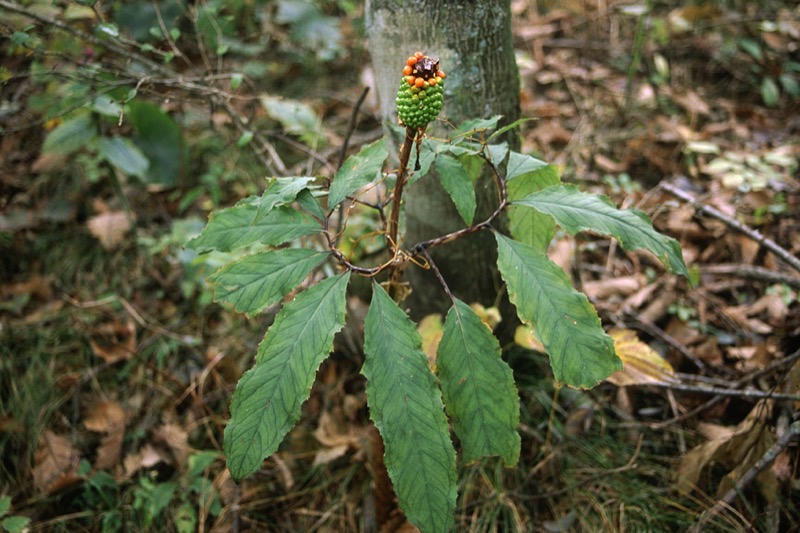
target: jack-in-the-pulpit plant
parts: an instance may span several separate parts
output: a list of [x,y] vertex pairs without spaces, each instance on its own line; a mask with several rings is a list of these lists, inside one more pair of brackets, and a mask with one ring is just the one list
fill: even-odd
[[[427,251],[480,231],[493,232],[497,246],[497,266],[520,319],[531,327],[548,354],[556,381],[575,387],[590,388],[622,367],[611,338],[603,331],[597,312],[584,294],[574,289],[568,276],[545,255],[557,225],[572,234],[587,231],[615,237],[624,250],[649,249],[671,273],[688,274],[677,242],[656,232],[647,216],[636,210],[618,210],[606,197],[583,193],[573,186],[561,184],[556,168],[534,157],[510,150],[499,136],[517,123],[495,131],[500,117],[472,120],[453,130],[448,140],[425,138],[425,128],[441,111],[445,75],[436,59],[417,53],[407,60],[396,99],[399,117],[405,134],[398,169],[385,169],[388,153],[384,139],[368,145],[345,161],[326,189],[325,180],[307,176],[274,178],[262,195],[245,198],[232,207],[213,212],[203,232],[188,244],[197,251],[247,251],[211,275],[216,298],[251,316],[282,303],[256,354],[254,364],[240,379],[231,402],[231,417],[223,438],[229,471],[236,480],[252,475],[274,451],[301,416],[301,405],[308,397],[319,366],[334,348],[334,336],[344,326],[347,287],[352,275],[386,280],[372,283],[372,298],[366,319],[363,369],[369,413],[384,440],[386,465],[400,505],[409,520],[425,533],[450,530],[456,501],[456,452],[450,436],[451,426],[460,443],[460,458],[467,463],[489,456],[501,456],[506,466],[515,466],[520,453],[519,398],[510,367],[502,360],[499,342],[468,304],[452,294]],[[439,179],[463,219],[464,228],[424,242],[406,244],[398,234],[404,187],[422,179]],[[397,303],[405,295],[401,275],[405,268],[433,268],[443,285],[442,297],[451,300],[433,369],[422,349],[416,326]],[[387,256],[378,266],[360,266],[338,246],[353,201],[374,209],[384,233]],[[494,212],[484,220],[474,221],[476,204],[473,178],[482,171],[492,174],[499,198]],[[390,183],[378,203],[361,201],[362,192]],[[508,235],[497,231],[500,216],[508,217]],[[417,145],[417,166],[408,167],[412,146]]]

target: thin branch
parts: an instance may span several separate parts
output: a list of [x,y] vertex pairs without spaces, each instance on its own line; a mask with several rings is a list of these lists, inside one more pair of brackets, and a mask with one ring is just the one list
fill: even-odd
[[668,182],[662,182],[659,187],[690,204],[700,211],[721,221],[731,228],[747,236],[767,249],[772,252],[779,258],[799,272],[800,272],[800,259],[793,255],[787,250],[776,243],[771,239],[764,236],[758,231],[710,206],[702,203],[689,193]]
[[455,298],[441,273],[430,255],[426,249],[422,249],[422,254],[430,266],[443,289],[454,305],[455,305]]
[[767,269],[767,268],[751,265],[729,264],[719,264],[715,265],[700,266],[700,274],[704,274],[733,276],[745,279],[755,280],[775,284],[784,284],[794,288],[800,288],[800,277]]

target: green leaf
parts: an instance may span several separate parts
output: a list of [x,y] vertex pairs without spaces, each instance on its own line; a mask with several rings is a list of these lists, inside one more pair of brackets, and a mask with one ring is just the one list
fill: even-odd
[[7,515],[11,508],[11,501],[12,501],[10,496],[2,496],[0,499],[0,517]]
[[509,199],[512,203],[508,212],[510,234],[514,239],[531,245],[543,252],[547,250],[555,232],[555,222],[551,216],[535,210],[513,205],[513,201],[523,198],[534,192],[560,183],[560,176],[557,167],[553,165],[548,165],[531,172],[517,176],[514,180],[507,183],[507,193]]
[[42,152],[62,156],[67,156],[77,151],[87,145],[97,134],[97,130],[91,116],[87,113],[82,113],[64,122],[47,134],[42,147]]
[[465,169],[457,159],[447,154],[440,154],[435,161],[435,166],[440,182],[453,201],[459,214],[466,224],[470,225],[473,219],[476,207],[476,197],[474,188],[470,179]]
[[769,107],[776,107],[780,98],[780,90],[775,80],[771,77],[764,77],[761,84],[760,89],[762,99],[765,105]]
[[22,533],[28,530],[31,522],[31,518],[24,516],[10,516],[3,519],[0,523],[3,529],[9,533]]
[[502,115],[495,115],[487,119],[473,119],[462,122],[455,131],[451,133],[450,138],[457,141],[459,137],[464,137],[468,134],[476,133],[480,131],[492,130],[497,127],[497,124],[502,117]]
[[328,253],[305,249],[288,248],[254,254],[228,264],[211,275],[208,279],[214,284],[215,300],[232,303],[237,311],[251,315],[261,312],[264,308],[277,303],[294,288],[317,266],[327,257]]
[[490,141],[512,129],[513,129],[524,123],[535,119],[529,118],[521,118],[499,129],[492,134],[488,139]]
[[431,139],[425,139],[420,147],[419,158],[420,167],[416,170],[416,152],[412,152],[412,159],[415,164],[413,171],[409,180],[409,185],[414,183],[427,174],[436,157],[438,152],[437,148],[440,143]]
[[274,119],[280,122],[286,132],[297,135],[305,142],[310,143],[315,141],[319,135],[320,119],[312,107],[307,104],[296,100],[267,96],[261,96],[261,102],[269,115]]
[[519,422],[519,399],[511,368],[501,359],[501,348],[496,338],[470,306],[457,299],[446,317],[442,338],[437,353],[436,361],[446,408],[453,420],[454,430],[461,442],[464,461],[470,463],[487,456],[500,455],[507,467],[515,466],[519,458],[521,441],[517,429]]
[[294,201],[300,192],[309,187],[309,183],[316,179],[313,177],[296,177],[281,177],[270,180],[269,185],[261,197],[251,197],[239,202],[239,204],[246,203],[258,206],[256,217],[259,218],[264,216],[271,211],[274,207],[288,204]]
[[101,138],[98,143],[98,150],[101,156],[105,159],[112,165],[127,175],[133,176],[144,177],[149,167],[149,162],[140,149],[133,144],[130,140],[116,136],[111,138]]
[[226,252],[249,245],[259,243],[271,246],[276,246],[290,240],[318,233],[323,229],[309,214],[286,207],[278,207],[265,214],[259,214],[260,206],[249,204],[242,204],[212,212],[201,235],[190,241],[185,245],[200,252],[211,250]]
[[136,100],[129,103],[129,111],[126,116],[136,130],[136,136],[133,140],[150,162],[146,175],[147,183],[168,187],[177,185],[181,172],[184,158],[183,147],[180,129],[173,119],[158,106],[149,102]]
[[245,373],[238,384],[231,403],[231,419],[224,432],[224,448],[228,467],[234,479],[238,481],[257,471],[264,459],[276,451],[286,434],[300,418],[302,404],[308,397],[318,368],[333,348],[333,336],[343,327],[345,319],[346,288],[349,278],[349,272],[325,280],[303,292],[282,308],[259,347],[255,366]]
[[518,177],[523,176],[536,171],[549,165],[545,162],[527,155],[526,155],[513,151],[509,155],[509,159],[506,171],[506,182],[510,181]]
[[455,452],[449,437],[449,429],[436,379],[431,372],[425,355],[421,350],[421,339],[410,319],[377,283],[373,281],[373,296],[365,322],[365,360],[362,371],[367,380],[366,394],[371,418],[380,432],[385,446],[385,463],[401,507],[409,521],[425,532],[445,532],[450,529],[456,501],[457,483]]
[[642,212],[635,210],[618,210],[607,197],[594,195],[581,192],[574,186],[566,185],[550,187],[513,202],[513,204],[530,207],[552,216],[558,224],[572,234],[582,231],[590,231],[615,237],[625,250],[647,249],[656,255],[667,268],[688,278],[689,274],[683,259],[680,247],[677,241],[659,233],[653,228],[651,220]]
[[509,148],[508,143],[504,142],[498,144],[493,144],[487,145],[487,147],[491,160],[494,165],[498,166],[502,165],[502,164],[509,152]]
[[316,218],[321,221],[326,217],[326,215],[319,202],[312,192],[307,189],[303,189],[298,195],[296,199],[299,206],[304,210]]
[[622,369],[622,365],[615,353],[612,339],[603,331],[597,312],[583,293],[577,291],[573,288],[567,275],[540,250],[495,233],[498,244],[498,267],[507,286],[510,299],[516,307],[519,318],[525,323],[533,327],[536,336],[548,353],[556,380],[578,388],[590,388],[616,371]]
[[356,154],[349,157],[335,175],[329,192],[328,205],[330,210],[343,201],[347,196],[351,195],[365,185],[373,181],[382,170],[383,164],[388,155],[385,139],[381,139],[364,147]]

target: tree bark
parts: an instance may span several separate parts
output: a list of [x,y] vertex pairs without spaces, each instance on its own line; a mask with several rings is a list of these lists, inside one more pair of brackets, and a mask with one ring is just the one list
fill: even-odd
[[[366,0],[366,28],[382,113],[387,124],[396,123],[395,96],[406,58],[417,50],[440,59],[441,69],[447,74],[443,109],[438,120],[428,128],[428,136],[443,136],[449,129],[444,120],[456,125],[467,119],[504,115],[501,124],[513,122],[519,117],[519,78],[515,60],[511,31],[510,0],[491,1],[469,0]],[[492,236],[484,231],[432,250],[432,257],[454,295],[465,301],[494,305],[501,285],[496,270],[496,246]],[[431,174],[409,187],[404,199],[405,227],[404,245],[408,246],[465,227],[447,193],[442,189],[437,178]],[[406,276],[414,291],[406,302],[414,318],[433,312],[443,312],[450,304],[433,273],[416,268],[409,268]],[[497,193],[488,174],[475,185],[478,204],[475,221],[484,220],[497,206]],[[515,135],[508,139],[513,149],[519,144]]]

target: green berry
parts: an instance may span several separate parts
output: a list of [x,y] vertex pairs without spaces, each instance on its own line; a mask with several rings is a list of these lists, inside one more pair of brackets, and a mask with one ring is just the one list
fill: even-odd
[[415,128],[423,128],[435,119],[442,107],[443,95],[444,74],[439,70],[439,60],[417,54],[417,62],[413,63],[414,57],[410,58],[409,62],[397,92],[396,103],[399,119],[404,126]]

